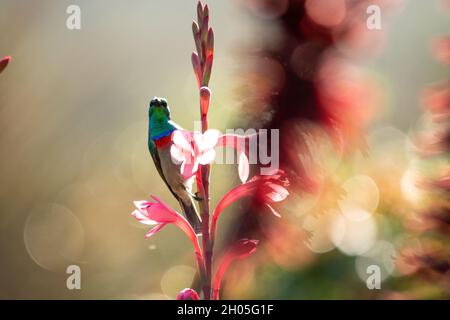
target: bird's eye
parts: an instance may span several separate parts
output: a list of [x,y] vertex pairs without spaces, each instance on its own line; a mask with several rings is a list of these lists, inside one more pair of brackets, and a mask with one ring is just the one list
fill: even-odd
[[166,100],[162,100],[162,103],[161,103],[163,107],[165,107],[166,109],[167,105],[167,101]]

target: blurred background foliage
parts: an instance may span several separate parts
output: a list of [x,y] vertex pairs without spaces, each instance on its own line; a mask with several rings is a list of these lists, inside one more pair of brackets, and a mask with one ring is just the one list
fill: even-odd
[[[0,7],[0,55],[11,55],[14,59],[0,77],[0,148],[2,152],[0,171],[0,298],[135,299],[173,299],[179,290],[190,285],[194,274],[194,261],[189,243],[182,234],[170,226],[150,240],[143,240],[145,230],[130,217],[133,201],[155,194],[177,207],[154,168],[147,150],[147,109],[149,100],[155,95],[167,97],[175,122],[192,130],[198,117],[198,99],[195,79],[190,63],[192,47],[191,22],[197,5],[195,0],[75,1],[81,8],[82,30],[72,32],[65,27],[66,9],[73,1],[30,1],[2,0]],[[330,139],[328,123],[313,117],[289,124],[280,143],[301,143],[297,154],[281,154],[286,163],[301,155],[306,144],[311,156],[301,158],[302,170],[313,176],[314,183],[292,181],[295,189],[288,202],[277,208],[284,218],[280,221],[260,220],[265,239],[256,256],[233,267],[225,286],[225,298],[348,299],[375,298],[448,298],[448,289],[420,277],[398,259],[403,248],[412,245],[418,236],[409,234],[405,225],[413,212],[432,202],[415,184],[417,173],[438,171],[449,163],[446,155],[424,165],[418,159],[414,136],[430,122],[423,114],[419,95],[427,85],[448,76],[448,70],[433,59],[430,48],[433,38],[447,32],[450,26],[448,15],[438,1],[373,1],[382,5],[383,29],[371,32],[344,32],[339,27],[359,16],[363,21],[368,15],[351,1],[315,1],[339,3],[332,11],[311,5],[312,1],[233,0],[208,2],[216,38],[214,69],[210,85],[213,93],[209,124],[221,130],[228,128],[266,127],[277,123],[277,104],[259,92],[282,92],[283,74],[275,64],[255,52],[275,50],[284,40],[282,18],[294,5],[309,6],[302,14],[309,17],[309,28],[320,35],[320,48],[323,60],[314,59],[316,47],[289,51],[292,57],[278,57],[282,70],[288,63],[302,81],[317,84],[316,77],[341,76],[325,82],[325,91],[349,93],[342,102],[363,109],[351,110],[361,116],[356,129],[344,120],[340,130],[352,134]],[[212,177],[212,204],[238,180],[234,166],[216,165]],[[249,203],[235,204],[220,224],[220,236],[237,229],[236,213],[248,211]],[[82,271],[82,290],[67,291],[65,270],[68,264],[79,264]],[[381,265],[383,282],[381,290],[367,290],[365,268],[371,264]],[[254,71],[262,62],[268,67]],[[298,28],[308,29],[298,21]],[[322,170],[315,171],[318,162]]]

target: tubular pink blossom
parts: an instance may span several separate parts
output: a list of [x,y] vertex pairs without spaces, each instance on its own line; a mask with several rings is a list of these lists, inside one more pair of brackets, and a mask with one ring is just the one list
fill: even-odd
[[241,260],[245,258],[254,253],[259,242],[258,240],[241,239],[232,246],[225,254],[220,262],[214,278],[213,285],[213,299],[218,301],[219,297],[219,293],[223,277],[226,272],[231,264],[236,260]]
[[195,175],[199,168],[199,165],[206,165],[212,162],[216,157],[215,147],[219,138],[219,132],[216,130],[208,130],[203,133],[197,132],[191,132],[184,130],[176,130],[172,137],[173,144],[170,149],[172,160],[181,164],[180,170],[184,178],[188,179]]
[[12,59],[10,56],[7,56],[3,57],[0,61],[0,73],[3,72],[3,71],[7,66]]
[[177,295],[176,300],[200,300],[199,297],[198,293],[194,290],[190,288],[185,288]]
[[279,216],[269,204],[270,203],[279,202],[285,199],[289,195],[289,191],[285,188],[289,185],[288,180],[284,178],[284,172],[280,170],[276,173],[269,176],[257,176],[252,178],[251,180],[232,189],[219,201],[212,215],[210,230],[210,234],[214,237],[216,233],[218,219],[223,210],[231,204],[241,198],[250,196],[257,194],[258,199],[262,202],[267,205],[274,215]]
[[170,223],[174,224],[184,232],[192,242],[197,259],[198,267],[202,269],[202,260],[203,258],[196,234],[192,227],[186,219],[176,211],[172,209],[157,197],[151,196],[155,202],[147,201],[135,201],[134,203],[137,209],[131,213],[140,223],[148,225],[153,225],[154,227],[148,231],[145,237],[148,238],[160,231],[164,226]]

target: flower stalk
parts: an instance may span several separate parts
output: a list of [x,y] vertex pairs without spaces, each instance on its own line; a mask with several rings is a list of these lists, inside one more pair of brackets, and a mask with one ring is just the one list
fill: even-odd
[[[208,130],[208,114],[211,97],[211,92],[208,86],[211,75],[213,61],[214,43],[214,36],[212,28],[208,26],[209,22],[209,9],[207,5],[203,5],[199,0],[197,7],[197,22],[193,21],[193,32],[196,51],[192,55],[193,68],[198,82],[199,88],[201,126],[202,134]],[[210,164],[200,165],[197,175],[197,187],[201,200],[199,204],[200,208],[202,223],[202,244],[204,253],[205,273],[204,283],[202,283],[204,299],[209,300],[211,296],[212,250],[209,228],[210,210]]]
[[[201,132],[190,132],[186,130],[176,129],[171,136],[170,154],[173,162],[180,165],[179,170],[184,179],[196,178],[197,190],[196,199],[199,203],[200,215],[202,220],[201,231],[201,247],[198,236],[186,218],[152,195],[153,201],[135,201],[136,210],[132,214],[141,223],[153,226],[146,234],[146,238],[151,237],[169,223],[174,224],[187,235],[193,245],[196,258],[201,289],[205,300],[218,299],[221,282],[226,271],[233,261],[245,258],[256,250],[257,240],[242,239],[229,248],[221,259],[214,277],[212,277],[213,269],[213,248],[218,219],[223,210],[233,202],[243,197],[249,196],[258,192],[262,193],[260,198],[275,213],[268,203],[282,201],[288,194],[285,182],[280,179],[282,173],[276,173],[269,176],[258,176],[247,181],[250,173],[248,159],[245,145],[257,135],[244,136],[238,135],[220,135],[217,130],[209,130],[208,121],[208,116],[211,100],[211,91],[208,87],[211,75],[214,53],[214,34],[212,29],[209,25],[209,9],[199,1],[197,8],[197,19],[192,25],[196,51],[192,55],[193,68],[198,82],[201,124]],[[239,153],[239,163],[238,170],[242,184],[231,190],[225,195],[211,214],[210,199],[210,179],[211,163],[214,159],[217,147],[232,147]],[[191,288],[187,288],[178,293],[177,300],[196,300],[200,298],[197,292]]]

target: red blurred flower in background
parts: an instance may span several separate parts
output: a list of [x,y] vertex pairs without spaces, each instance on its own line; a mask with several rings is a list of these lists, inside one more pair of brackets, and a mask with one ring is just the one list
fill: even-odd
[[[450,168],[447,161],[450,148],[450,81],[448,79],[437,84],[432,85],[425,89],[421,96],[426,118],[431,123],[419,133],[416,142],[418,149],[417,160],[420,160],[434,168],[434,173],[421,172],[418,188],[427,194],[428,199],[424,203],[424,207],[415,210],[413,219],[406,219],[405,226],[409,232],[410,238],[415,240],[406,243],[401,250],[401,255],[397,262],[399,271],[407,275],[416,274],[426,280],[430,285],[440,289],[450,296],[450,204],[448,200],[448,195],[450,188]],[[440,62],[448,67],[450,60],[449,50],[450,46],[450,35],[440,37],[432,42],[433,56]],[[439,164],[439,159],[444,159],[444,165]]]
[[10,56],[7,56],[3,57],[0,61],[0,73],[4,71],[4,70],[12,59]]

